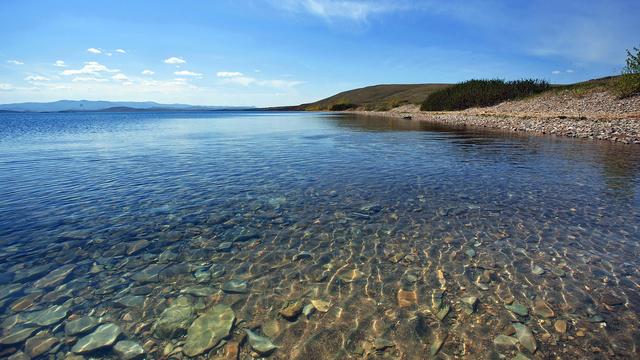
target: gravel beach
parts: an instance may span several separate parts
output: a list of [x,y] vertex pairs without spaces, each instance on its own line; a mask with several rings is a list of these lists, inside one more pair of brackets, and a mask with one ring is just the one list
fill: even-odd
[[436,112],[420,111],[418,105],[406,105],[387,111],[354,111],[360,114],[402,118],[410,115],[413,120],[424,121],[457,126],[471,126],[532,133],[612,141],[630,144],[640,144],[640,95],[624,99],[619,99],[605,91],[578,95],[568,92],[553,92],[522,100],[505,102],[491,107],[469,109],[464,111]]

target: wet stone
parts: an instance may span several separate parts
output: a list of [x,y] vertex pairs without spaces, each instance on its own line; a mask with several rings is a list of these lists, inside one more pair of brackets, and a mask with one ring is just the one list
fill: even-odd
[[418,300],[417,297],[417,293],[414,289],[414,291],[409,291],[401,289],[400,289],[397,294],[398,305],[403,308],[410,307],[414,305],[417,305]]
[[445,342],[449,334],[445,332],[441,332],[436,334],[436,335],[432,340],[430,348],[430,352],[431,356],[434,356],[438,354]]
[[306,304],[303,308],[302,314],[307,318],[309,318],[313,313],[316,310],[312,303],[308,303],[310,304]]
[[4,336],[0,337],[0,345],[13,345],[21,343],[31,336],[38,328],[36,327],[28,327],[24,328],[14,328],[10,329],[6,332]]
[[541,267],[537,265],[534,265],[532,268],[531,272],[535,275],[540,275],[544,274],[545,270]]
[[69,305],[59,305],[43,310],[30,314],[30,318],[29,323],[35,324],[41,326],[49,326],[55,324],[59,322],[67,316],[69,309]]
[[273,344],[271,340],[267,337],[261,336],[252,331],[248,329],[245,329],[245,333],[247,334],[249,344],[252,349],[261,355],[265,355],[269,354],[279,347]]
[[508,347],[512,346],[516,346],[519,342],[518,339],[513,337],[501,334],[500,333],[493,341],[493,343],[497,346],[508,346]]
[[315,309],[322,313],[324,313],[328,312],[331,306],[330,302],[318,299],[313,299],[309,302],[315,307]]
[[130,242],[126,244],[126,254],[130,256],[139,252],[147,247],[151,244],[151,242],[143,239],[144,240],[133,241],[135,242]]
[[297,301],[289,301],[285,303],[279,313],[282,317],[288,320],[293,321],[302,313],[303,309],[303,305],[302,301],[295,300]]
[[566,333],[567,329],[567,322],[564,320],[558,320],[554,322],[554,327],[557,333],[563,334]]
[[216,346],[223,339],[229,335],[235,321],[235,313],[228,305],[218,304],[196,319],[191,325],[188,330],[186,341],[183,348],[183,354],[193,357],[199,355]]
[[34,283],[34,288],[43,288],[54,287],[60,284],[72,273],[75,268],[75,265],[66,265],[54,270],[45,276]]
[[65,334],[68,336],[73,336],[81,334],[86,333],[94,329],[99,323],[97,319],[93,317],[86,316],[67,322],[65,325]]
[[538,315],[544,318],[551,318],[555,317],[555,313],[545,301],[541,299],[537,299],[534,303],[533,310],[534,314]]
[[72,347],[71,351],[77,354],[82,354],[91,352],[103,348],[109,347],[113,345],[121,333],[121,328],[111,322],[100,326],[92,333],[83,337]]
[[341,280],[346,283],[350,283],[355,281],[363,277],[365,274],[361,271],[357,269],[352,269],[341,273],[338,277]]
[[625,301],[622,298],[611,292],[608,292],[602,295],[602,302],[607,305],[612,306],[614,306],[623,305]]
[[527,316],[528,314],[528,308],[525,306],[517,302],[515,302],[509,305],[505,304],[504,307],[508,310],[518,315],[523,316]]
[[465,313],[470,314],[474,313],[477,309],[477,308],[479,301],[477,297],[473,296],[468,296],[470,297],[464,297],[460,300],[466,305],[464,309]]
[[138,359],[144,356],[145,352],[141,345],[134,341],[127,340],[124,340],[117,342],[113,349],[120,359],[125,360],[129,360]]
[[7,360],[31,360],[31,357],[21,351],[19,351],[15,353],[8,357],[7,356]]
[[153,330],[156,337],[163,339],[170,339],[178,337],[185,333],[195,318],[194,308],[190,300],[185,297],[178,297],[174,303],[163,311],[155,323]]
[[157,282],[160,280],[159,275],[162,270],[165,269],[166,265],[158,264],[153,264],[140,271],[134,274],[131,278],[135,281],[140,283],[144,283]]
[[303,251],[293,256],[292,261],[307,260],[311,259],[313,258],[313,254],[309,252],[305,251]]
[[528,327],[523,324],[519,323],[514,323],[512,325],[516,331],[516,337],[521,345],[530,352],[534,354],[537,349],[537,344],[535,339],[532,333]]
[[474,249],[468,248],[470,249],[465,250],[465,254],[470,258],[472,258],[476,256],[476,251]]
[[205,297],[210,296],[216,293],[218,290],[214,289],[214,288],[206,286],[190,286],[188,287],[180,290],[181,295],[182,294],[186,294],[198,297]]
[[374,341],[373,345],[375,350],[378,351],[382,351],[388,348],[395,347],[395,343],[387,339],[378,337]]
[[227,252],[232,250],[233,244],[232,242],[223,242],[219,244],[217,250],[221,252]]
[[442,322],[449,313],[451,308],[450,309],[450,305],[446,304],[441,307],[441,309],[436,313],[436,317]]
[[223,292],[234,294],[243,294],[248,292],[248,285],[246,281],[242,280],[234,280],[236,279],[225,282],[222,287]]
[[59,343],[59,339],[56,338],[48,334],[44,333],[45,334],[40,334],[28,339],[25,343],[24,352],[32,358],[35,358],[41,355],[46,353]]
[[140,295],[128,295],[123,297],[116,300],[115,301],[116,304],[123,307],[141,307],[143,306],[145,301],[145,297]]

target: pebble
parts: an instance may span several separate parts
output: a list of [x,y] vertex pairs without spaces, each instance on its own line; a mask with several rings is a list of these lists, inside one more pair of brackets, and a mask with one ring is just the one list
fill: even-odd
[[128,340],[123,340],[116,343],[113,349],[116,354],[123,360],[129,360],[138,359],[144,356],[145,352],[142,346],[138,343],[134,341]]
[[273,344],[271,340],[267,337],[261,336],[252,331],[248,329],[244,330],[247,335],[249,344],[252,349],[261,355],[267,355],[279,347]]
[[540,299],[536,299],[534,303],[533,310],[534,314],[536,314],[544,318],[551,318],[555,317],[555,313],[551,308],[544,300]]
[[243,294],[248,292],[248,284],[246,281],[242,280],[232,280],[225,282],[222,287],[222,290],[227,293],[236,294]]
[[555,320],[554,326],[555,330],[559,333],[562,334],[566,333],[567,329],[567,322],[564,320],[557,320],[556,322]]
[[528,314],[528,308],[525,306],[517,302],[515,302],[509,305],[505,304],[504,307],[508,310],[518,315],[523,316],[527,316]]
[[387,339],[378,337],[374,340],[374,344],[373,345],[375,350],[380,351],[384,350],[388,348],[395,347],[395,343]]
[[516,331],[516,337],[521,345],[529,351],[534,354],[537,349],[537,344],[535,338],[529,328],[523,324],[519,323],[513,323],[512,325]]
[[24,352],[32,358],[35,358],[48,352],[57,344],[58,344],[60,340],[46,333],[42,333],[28,339],[25,343]]
[[197,318],[190,326],[187,333],[187,337],[183,349],[183,353],[188,356],[193,357],[197,356],[218,345],[222,339],[226,338],[230,333],[235,321],[235,314],[229,305],[218,304]]
[[8,331],[4,336],[0,337],[0,345],[13,345],[21,343],[28,338],[39,328],[35,327],[27,327],[25,328],[13,328]]
[[288,320],[293,321],[302,313],[303,309],[303,305],[301,301],[295,300],[297,301],[289,301],[285,303],[279,312],[281,316]]
[[71,352],[78,354],[84,354],[103,348],[112,346],[115,342],[122,332],[119,326],[112,323],[108,323],[100,326],[92,333],[82,338],[72,347]]
[[518,344],[518,339],[514,337],[501,334],[500,333],[493,341],[494,344],[498,346],[514,346]]
[[532,269],[532,273],[536,275],[540,275],[544,274],[545,270],[541,267],[537,265],[534,265]]
[[315,309],[322,313],[324,313],[328,312],[331,306],[330,302],[318,299],[313,299],[309,302],[315,307]]
[[67,322],[64,329],[67,336],[73,336],[81,334],[88,332],[92,330],[98,326],[99,322],[96,318],[92,317],[84,316],[86,317],[81,317],[77,319],[73,320]]

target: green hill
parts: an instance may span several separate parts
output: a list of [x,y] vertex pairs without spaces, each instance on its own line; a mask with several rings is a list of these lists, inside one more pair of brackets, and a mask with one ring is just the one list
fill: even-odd
[[370,110],[384,111],[405,104],[420,104],[433,92],[447,87],[452,85],[446,84],[388,84],[384,85],[378,85],[345,91],[319,101],[312,103],[300,105],[297,110],[314,110],[318,111],[327,110],[336,110],[360,107]]

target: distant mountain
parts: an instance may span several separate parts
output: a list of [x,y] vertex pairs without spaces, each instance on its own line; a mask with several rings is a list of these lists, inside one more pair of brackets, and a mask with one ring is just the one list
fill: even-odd
[[85,111],[166,111],[170,110],[175,111],[198,111],[221,110],[241,110],[252,109],[252,107],[212,106],[201,106],[182,104],[162,104],[154,102],[115,102],[109,101],[69,100],[62,100],[58,101],[43,103],[32,102],[8,104],[0,105],[0,112],[62,112]]

